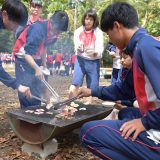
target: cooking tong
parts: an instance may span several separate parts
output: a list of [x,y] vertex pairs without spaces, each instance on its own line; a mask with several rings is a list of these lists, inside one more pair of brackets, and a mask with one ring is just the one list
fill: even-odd
[[61,97],[60,99],[60,97],[50,84],[45,80],[42,80],[42,81],[44,84],[48,89],[51,93],[52,95],[56,100],[56,102],[60,102]]
[[[60,97],[57,93],[50,85],[47,81],[43,80],[42,81],[44,84],[55,98],[56,99],[56,103],[53,104],[53,107],[50,108],[54,108],[52,109],[56,110],[73,101],[77,99],[77,96],[71,98],[63,101],[60,101],[61,98]],[[47,104],[47,100],[46,100],[42,98],[37,97],[32,95],[32,98],[39,100],[44,103]]]
[[[47,87],[50,92],[51,92],[52,96],[54,96],[55,100],[56,98],[57,105],[60,101],[60,97],[56,92],[50,85],[47,81],[43,80],[42,81],[46,87]],[[31,98],[38,100],[46,104],[47,104],[47,100],[40,97],[39,97],[32,95]]]
[[38,100],[46,104],[47,104],[47,100],[33,95],[31,95],[31,98]]
[[71,102],[75,100],[77,100],[77,96],[76,96],[74,97],[73,97],[69,99],[59,102],[54,104],[54,109],[56,110]]

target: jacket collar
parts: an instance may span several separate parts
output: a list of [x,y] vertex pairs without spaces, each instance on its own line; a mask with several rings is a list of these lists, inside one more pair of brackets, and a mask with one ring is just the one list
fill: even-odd
[[138,41],[143,37],[146,35],[147,35],[147,30],[141,27],[134,33],[134,34],[128,43],[126,48],[125,49],[129,54],[130,52],[132,56],[134,51],[134,50]]

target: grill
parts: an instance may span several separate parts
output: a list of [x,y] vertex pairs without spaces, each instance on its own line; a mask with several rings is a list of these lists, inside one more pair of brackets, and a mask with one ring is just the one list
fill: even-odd
[[[75,103],[79,105],[78,110],[71,118],[72,119],[62,119],[56,118],[56,115],[59,114],[59,110],[52,110],[53,114],[51,115],[46,114],[47,110],[44,111],[44,114],[40,115],[38,115],[31,113],[27,113],[26,110],[41,109],[45,109],[45,107],[43,106],[35,106],[30,108],[24,109],[11,109],[7,111],[7,114],[11,127],[20,139],[25,142],[31,144],[41,144],[48,140],[52,138],[55,138],[65,134],[66,133],[71,131],[74,129],[78,128],[84,123],[88,121],[102,119],[106,117],[112,112],[113,108],[114,107],[110,106],[105,107],[99,104],[84,105],[83,103],[77,102]],[[79,108],[83,108],[82,107],[84,108],[85,106],[86,110],[79,110]]]

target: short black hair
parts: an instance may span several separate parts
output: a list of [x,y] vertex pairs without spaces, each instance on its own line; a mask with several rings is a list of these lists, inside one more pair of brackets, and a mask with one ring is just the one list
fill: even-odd
[[51,23],[60,31],[67,31],[68,27],[68,24],[69,20],[68,15],[65,11],[59,10],[55,11],[55,12],[51,17]]
[[101,27],[102,31],[106,32],[107,31],[110,29],[114,28],[113,27],[114,22],[116,21],[122,24],[124,27],[129,28],[135,28],[133,27],[138,26],[138,16],[136,11],[134,7],[129,4],[125,2],[116,2],[110,5],[103,11],[101,19]]
[[90,9],[86,11],[82,18],[82,25],[85,26],[85,19],[88,15],[88,17],[92,17],[94,20],[93,29],[95,29],[99,24],[98,17],[95,10],[94,9]]
[[30,0],[30,6],[35,5],[36,6],[37,5],[42,8],[42,0]]
[[119,54],[121,58],[123,55],[128,55],[132,58],[133,58],[133,54],[132,54],[129,52],[128,52],[127,48],[123,48],[125,49],[120,50]]
[[25,26],[28,20],[28,12],[26,6],[19,0],[5,0],[5,2],[3,3],[1,11],[6,11],[8,15],[9,19],[9,20],[17,22],[19,25],[24,26]]

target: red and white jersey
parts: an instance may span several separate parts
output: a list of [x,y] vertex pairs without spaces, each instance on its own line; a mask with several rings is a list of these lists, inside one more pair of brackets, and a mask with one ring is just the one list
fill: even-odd
[[141,113],[144,114],[149,110],[153,110],[160,106],[160,101],[157,97],[150,82],[148,78],[145,74],[140,68],[137,64],[137,63],[134,57],[133,60],[133,64],[134,84],[135,92],[138,103],[140,107]]
[[[83,26],[80,27],[75,31],[74,36],[74,43],[75,47],[76,55],[78,55],[86,59],[87,59],[91,60],[98,59],[102,58],[102,54],[104,49],[104,47],[103,32],[97,27],[96,29],[92,30],[89,32],[85,31],[85,30]],[[95,49],[94,50],[97,54],[97,56],[95,57],[90,56],[85,52],[85,48],[86,50],[87,48],[91,49]],[[84,48],[84,52],[82,53],[78,52],[78,47],[81,46],[82,44]]]

